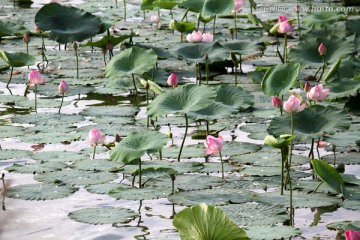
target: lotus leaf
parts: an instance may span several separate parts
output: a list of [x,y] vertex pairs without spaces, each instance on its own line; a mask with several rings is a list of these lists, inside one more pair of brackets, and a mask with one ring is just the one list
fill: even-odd
[[210,205],[203,204],[199,204],[190,208],[187,208],[178,213],[174,216],[173,225],[179,230],[180,236],[182,240],[206,240],[210,239],[215,240],[234,240],[239,239],[248,240],[248,238],[245,231],[237,225],[220,209],[214,206]]
[[68,115],[53,113],[38,113],[36,114],[18,115],[11,118],[12,123],[25,123],[38,125],[45,126],[53,126],[65,124],[69,125],[84,121],[85,119],[84,117],[77,115]]
[[33,155],[31,151],[24,150],[10,149],[2,149],[0,152],[0,161],[3,160],[15,159],[19,159]]
[[154,9],[166,9],[170,10],[180,3],[182,1],[170,0],[156,0],[158,1],[153,1],[152,4],[154,7]]
[[27,31],[27,29],[23,26],[13,22],[7,21],[1,21],[0,19],[0,38],[6,36],[12,36],[17,35],[15,36],[20,36],[26,33]]
[[347,79],[335,80],[325,85],[325,87],[330,89],[329,99],[333,99],[346,97],[353,96],[357,94],[360,88],[360,77],[356,77],[353,79]]
[[109,191],[108,195],[115,198],[119,199],[132,200],[146,200],[162,198],[167,196],[171,191],[170,185],[168,189],[150,188],[143,188],[139,189],[133,188],[118,187]]
[[205,0],[202,11],[202,15],[205,16],[213,16],[221,14],[226,14],[231,13],[231,12],[234,8],[234,1],[232,0],[222,0],[221,4],[216,0]]
[[286,239],[291,238],[297,236],[301,234],[301,230],[300,229],[288,226],[280,226],[273,225],[269,226],[250,226],[245,228],[246,231],[250,239],[257,240],[267,240],[282,239]]
[[217,96],[216,97],[215,102],[220,103],[233,108],[236,109],[244,110],[254,105],[254,96],[249,92],[240,87],[236,87],[222,84],[216,87],[217,92]]
[[[118,187],[119,185],[119,183],[111,182],[110,183],[98,184],[90,185],[85,187],[86,190],[91,193],[96,194],[108,194],[109,191]],[[123,186],[125,186],[124,184]]]
[[202,11],[205,0],[199,0],[195,1],[191,0],[184,0],[186,1],[182,1],[178,6],[180,8],[189,9],[189,11],[196,12],[198,12],[197,13]]
[[20,67],[24,66],[31,65],[35,64],[35,57],[29,54],[28,54],[21,52],[12,53],[3,51],[4,50],[0,50],[0,57],[8,64],[12,67]]
[[31,157],[32,159],[47,162],[64,162],[62,163],[69,162],[74,162],[76,161],[88,159],[88,156],[86,155],[75,152],[67,151],[44,151],[32,155]]
[[310,14],[303,19],[303,23],[307,26],[312,28],[316,28],[327,27],[334,23],[335,22],[339,21],[343,17],[342,13],[338,12],[322,11],[318,12],[314,12],[311,14]]
[[334,230],[340,229],[341,230],[351,230],[360,231],[360,221],[343,221],[341,222],[336,222],[328,224],[325,226],[329,229]]
[[46,162],[42,163],[38,163],[24,164],[19,164],[15,163],[11,166],[5,169],[9,172],[25,173],[34,174],[41,174],[47,172],[59,171],[65,169],[68,165],[65,164],[61,162]]

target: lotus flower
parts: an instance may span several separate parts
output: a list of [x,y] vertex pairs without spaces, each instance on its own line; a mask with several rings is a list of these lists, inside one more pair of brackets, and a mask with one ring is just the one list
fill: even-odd
[[217,137],[219,138],[214,137],[210,135],[209,134],[206,138],[206,142],[203,144],[205,145],[207,149],[205,150],[205,154],[209,155],[210,154],[216,155],[216,154],[222,150],[224,141],[222,137],[220,136]]
[[331,144],[331,143],[324,141],[318,141],[317,145],[319,149],[320,148],[325,148],[330,146]]
[[312,86],[309,82],[306,82],[304,88],[305,92],[309,92],[311,90]]
[[151,15],[150,17],[150,21],[154,23],[156,23],[160,22],[160,20],[159,16],[155,15]]
[[344,231],[346,239],[347,240],[360,240],[360,232],[353,230],[346,230]]
[[35,25],[35,31],[39,33],[41,30],[39,26]]
[[234,0],[234,11],[233,9],[231,13],[234,14],[236,11],[236,13],[240,13],[242,10],[243,5],[243,1],[241,0]]
[[69,87],[67,82],[63,80],[62,80],[59,85],[58,90],[59,93],[64,94],[68,92]]
[[290,19],[285,16],[282,15],[278,17],[278,21],[279,23],[284,22],[289,20]]
[[202,36],[202,42],[213,42],[214,36],[210,33],[206,32],[208,33],[203,33]]
[[324,43],[322,41],[321,44],[319,46],[318,51],[321,56],[326,54],[327,50],[327,49]]
[[102,135],[100,131],[96,129],[91,129],[87,138],[87,141],[92,145],[90,146],[94,147],[93,155],[92,159],[94,159],[95,158],[96,146],[99,144],[104,142],[106,137]]
[[330,89],[326,88],[327,89],[324,89],[322,84],[320,84],[316,86],[312,88],[311,88],[309,92],[307,92],[307,97],[309,100],[313,100],[317,102],[320,102],[327,98],[329,94]]
[[284,104],[284,110],[287,112],[300,112],[304,110],[306,106],[306,103],[301,103],[301,99],[295,96],[296,95],[291,95],[288,100]]
[[30,41],[30,37],[29,33],[25,33],[23,37],[23,40],[27,45]]
[[275,96],[272,96],[272,105],[275,107],[282,107],[283,103],[281,99]]
[[178,85],[179,81],[179,80],[176,74],[175,73],[171,73],[167,80],[168,85],[169,85],[174,88]]
[[187,35],[186,38],[187,41],[190,42],[195,43],[202,42],[203,38],[203,36],[201,32],[199,31],[193,31],[192,33]]
[[28,77],[30,84],[30,86],[39,85],[41,85],[45,83],[45,79],[38,70],[33,70],[29,72]]
[[286,34],[290,33],[295,29],[295,25],[291,24],[288,20],[286,21],[280,22],[280,24],[278,30],[279,33],[286,33]]

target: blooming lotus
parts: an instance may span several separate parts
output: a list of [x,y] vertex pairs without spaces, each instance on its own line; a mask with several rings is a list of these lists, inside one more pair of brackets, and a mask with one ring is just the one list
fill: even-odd
[[287,34],[292,32],[295,28],[295,25],[290,23],[289,23],[288,19],[287,21],[280,22],[279,29],[278,27],[278,32],[281,33]]
[[172,73],[171,73],[167,80],[168,85],[169,85],[174,88],[178,85],[179,81],[179,80],[176,74]]
[[208,33],[203,33],[202,36],[202,42],[213,42],[214,36],[210,33],[206,32]]
[[327,50],[327,49],[324,43],[322,41],[321,44],[319,46],[318,51],[321,56],[326,54]]
[[30,86],[39,85],[41,85],[45,83],[45,79],[38,70],[33,70],[29,72],[28,77],[29,83],[30,81]]
[[209,135],[206,138],[206,142],[203,144],[205,145],[207,149],[205,150],[205,154],[209,155],[210,154],[216,155],[216,154],[222,150],[224,141],[222,137],[221,136],[217,136],[219,137],[217,138],[213,136]]
[[278,17],[278,21],[279,23],[284,22],[289,20],[290,19],[285,16],[282,15]]
[[307,97],[309,100],[313,100],[317,102],[320,102],[327,98],[329,94],[330,89],[328,88],[324,89],[322,84],[320,84],[316,86],[312,88],[311,88],[309,92],[307,92]]
[[302,100],[294,95],[291,95],[288,100],[284,103],[284,107],[283,107],[286,112],[300,112],[304,110],[306,106],[306,103],[302,103],[301,104]]
[[187,41],[190,42],[195,43],[202,42],[203,38],[203,36],[201,32],[199,31],[193,31],[192,33],[187,35],[186,38]]
[[347,240],[360,240],[360,232],[353,230],[346,230],[344,231],[346,239]]

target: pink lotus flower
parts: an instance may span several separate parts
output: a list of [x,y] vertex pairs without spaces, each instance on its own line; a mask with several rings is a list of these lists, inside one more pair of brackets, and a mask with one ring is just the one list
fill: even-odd
[[61,80],[61,81],[58,88],[58,92],[62,94],[64,94],[68,92],[69,87],[67,82],[63,80]]
[[41,30],[39,26],[35,25],[35,30],[36,32],[40,32]]
[[176,74],[175,73],[171,73],[167,80],[168,85],[172,86],[174,88],[178,85],[179,81],[179,80]]
[[151,15],[150,17],[150,21],[154,23],[156,23],[160,22],[160,20],[159,16],[155,15]]
[[206,138],[206,142],[204,144],[207,149],[205,150],[205,154],[209,155],[210,154],[216,155],[218,152],[222,150],[224,141],[222,137],[220,136],[217,137],[219,138],[214,137],[210,135],[209,134]]
[[284,104],[284,110],[287,112],[300,112],[304,110],[306,106],[306,103],[301,103],[301,99],[293,95],[291,95],[288,100]]
[[92,145],[90,146],[95,147],[99,144],[104,142],[106,137],[107,136],[103,136],[99,130],[95,129],[91,129],[87,138],[87,141]]
[[242,10],[243,5],[243,1],[241,0],[234,0],[234,11],[233,9],[231,13],[234,14],[236,11],[236,13],[240,13]]
[[203,33],[202,36],[202,42],[213,42],[214,36],[210,33],[206,32],[208,33]]
[[202,42],[203,38],[202,33],[199,31],[193,31],[192,33],[187,35],[186,38],[187,41],[190,42],[195,43]]
[[346,230],[344,231],[346,239],[347,240],[360,240],[360,232],[353,230]]
[[283,103],[281,99],[275,96],[272,96],[272,105],[275,107],[282,107]]
[[321,44],[319,46],[318,51],[320,55],[325,55],[327,51],[327,49],[324,43],[322,41]]
[[30,37],[29,33],[25,33],[23,37],[23,40],[26,44],[30,42]]
[[325,148],[331,145],[331,143],[324,141],[318,141],[317,145],[318,143],[318,148]]
[[305,92],[309,92],[311,90],[312,86],[309,82],[306,82],[304,88]]
[[38,70],[33,70],[29,72],[28,77],[28,78],[30,82],[30,86],[39,85],[41,85],[45,83],[45,79]]
[[278,17],[278,21],[279,23],[284,22],[289,20],[290,19],[285,16],[282,15]]
[[284,21],[280,23],[278,30],[279,33],[285,33],[287,34],[291,32],[295,29],[295,25],[294,25],[290,23],[288,22],[290,21]]
[[317,102],[320,102],[327,98],[329,94],[330,89],[329,88],[323,89],[323,85],[321,84],[320,84],[316,86],[312,88],[311,88],[309,92],[307,92],[307,97],[309,100],[313,100]]

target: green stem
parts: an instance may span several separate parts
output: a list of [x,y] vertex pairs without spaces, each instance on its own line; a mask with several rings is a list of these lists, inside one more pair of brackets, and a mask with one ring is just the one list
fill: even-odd
[[171,179],[172,181],[172,194],[171,192],[172,196],[174,193],[174,188],[175,190],[174,185],[175,180],[173,178]]
[[10,77],[7,83],[6,88],[10,88],[8,87],[12,79],[13,74],[13,70],[14,68],[12,65],[11,70]]
[[126,23],[126,0],[124,0],[124,20]]
[[170,10],[170,14],[172,21],[173,19],[173,13],[171,8]]
[[58,113],[59,111],[59,115],[63,104],[64,97],[64,93],[63,92],[62,97],[61,104],[59,108],[59,109]]
[[310,158],[311,156],[311,159],[314,159],[314,151],[313,153],[314,147],[314,138],[312,138],[311,141],[311,146],[310,151],[308,157]]
[[185,141],[188,129],[188,118],[186,113],[185,115],[185,119],[186,123],[184,124],[186,124],[185,128],[185,132],[182,142],[178,156],[178,162],[180,162],[181,155],[182,151]]
[[[28,43],[26,43],[26,53],[29,54],[29,50]],[[28,68],[29,70],[29,66],[27,66]]]
[[205,61],[206,75],[206,83],[208,86],[209,74],[209,66],[207,57],[205,57]]
[[319,81],[320,81],[326,68],[326,64],[327,66],[324,55],[322,55],[323,63],[321,75],[320,74]]
[[[292,157],[293,143],[293,139],[292,139],[290,144],[290,148],[289,163],[289,171],[291,166],[292,161]],[[294,112],[291,112],[291,135],[294,136]]]
[[[149,104],[149,90],[150,89],[146,88],[146,97],[147,107]],[[146,124],[147,128],[149,128],[150,124],[150,118],[151,117],[147,116],[147,126]]]
[[288,34],[284,33],[284,62],[287,63],[288,61],[287,45],[287,35]]
[[133,73],[132,74],[132,78],[135,91],[137,94],[137,89],[135,81],[135,77]]
[[300,38],[301,36],[300,23],[300,17],[299,12],[297,12],[297,16],[298,28],[298,34]]
[[142,174],[141,163],[141,159],[138,159],[139,165],[139,187],[137,188],[142,188]]
[[282,157],[281,162],[282,160],[281,165],[281,195],[283,195],[284,183],[284,166],[286,158],[285,160],[284,157],[284,150],[285,149],[281,148],[281,153]]
[[277,44],[277,51],[276,49],[277,54],[279,57],[282,63],[284,63],[284,59],[279,50],[280,40],[279,42],[278,36],[276,36]]
[[222,179],[224,179],[224,164],[223,163],[221,151],[219,151],[220,158],[222,170]]
[[240,73],[242,73],[243,75],[242,64],[242,57],[240,52],[239,54],[239,61],[240,59],[239,63]]
[[34,91],[35,95],[35,111],[37,114],[37,84],[35,84],[35,89]]
[[77,78],[79,78],[79,64],[78,57],[78,53],[77,49],[75,49],[76,63],[77,74]]
[[317,149],[318,159],[320,160],[321,159],[319,151],[319,145],[320,139],[319,137],[317,144],[316,151]]
[[93,152],[93,156],[92,159],[95,159],[96,146],[95,144]]
[[213,37],[215,41],[215,32],[216,20],[216,16],[217,18],[216,14],[214,17],[213,26]]
[[189,13],[189,9],[188,7],[181,20],[182,21],[183,21],[187,15],[188,11]]
[[323,182],[320,182],[316,188],[314,189],[313,193],[315,193],[320,186],[321,186]]
[[237,39],[237,14],[235,10],[234,17],[234,27],[235,29],[234,28],[235,39]]
[[294,215],[293,204],[293,200],[292,185],[291,178],[289,179],[290,181],[289,180],[290,192],[290,226],[294,226]]
[[106,65],[106,54],[103,54],[103,59],[105,67]]

